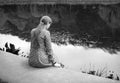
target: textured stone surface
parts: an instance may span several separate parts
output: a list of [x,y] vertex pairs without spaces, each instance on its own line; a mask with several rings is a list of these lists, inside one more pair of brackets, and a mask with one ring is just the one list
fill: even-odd
[[27,60],[28,59],[20,57],[12,54],[0,51],[0,77],[1,79],[10,83],[119,83],[116,81],[100,77],[92,76],[93,75],[84,74],[79,72],[73,71],[69,69],[63,68],[65,69],[59,68],[33,68],[29,66],[28,67]]
[[1,0],[0,3],[0,5],[9,4],[112,4],[119,3],[120,1],[118,0]]

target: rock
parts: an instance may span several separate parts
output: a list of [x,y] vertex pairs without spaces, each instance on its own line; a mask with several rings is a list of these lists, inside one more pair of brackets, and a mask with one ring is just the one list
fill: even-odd
[[19,56],[16,56],[13,54],[8,53],[0,51],[0,78],[5,81],[9,83],[9,82],[12,83],[119,83],[116,81],[104,78],[93,76],[94,75],[85,74],[75,71],[69,70],[71,69],[61,68],[55,68],[51,67],[47,68],[34,68],[29,66],[27,62],[28,59],[27,58],[23,58]]

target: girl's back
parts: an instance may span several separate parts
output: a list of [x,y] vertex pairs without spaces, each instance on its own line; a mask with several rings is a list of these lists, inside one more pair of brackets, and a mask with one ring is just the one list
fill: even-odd
[[42,67],[51,66],[51,63],[49,63],[48,58],[48,56],[46,52],[45,39],[46,33],[48,33],[44,30],[40,30],[36,28],[32,30],[31,33],[31,46],[29,60],[30,65],[38,67]]

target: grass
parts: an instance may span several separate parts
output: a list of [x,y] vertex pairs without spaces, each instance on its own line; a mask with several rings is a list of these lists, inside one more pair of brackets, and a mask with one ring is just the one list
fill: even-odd
[[108,68],[107,67],[99,68],[95,68],[94,64],[92,67],[90,63],[90,67],[86,68],[84,67],[80,68],[81,72],[84,73],[97,76],[102,77],[103,77],[114,80],[120,81],[120,79],[119,75],[114,72],[115,71],[108,70]]

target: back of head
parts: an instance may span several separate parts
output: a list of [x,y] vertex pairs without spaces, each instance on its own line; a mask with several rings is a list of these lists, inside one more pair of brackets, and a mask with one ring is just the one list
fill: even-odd
[[40,21],[41,22],[45,25],[47,25],[49,22],[51,24],[52,23],[52,19],[48,16],[43,16]]

